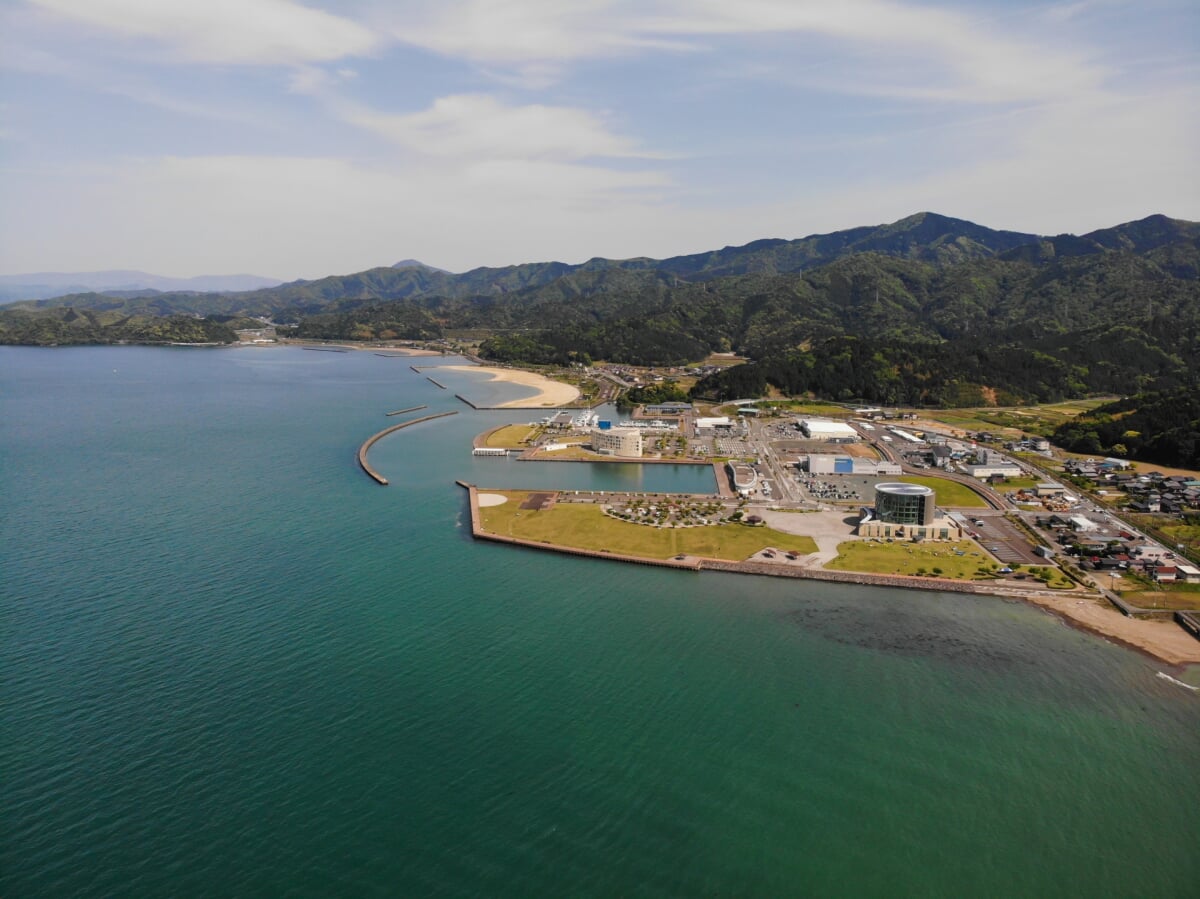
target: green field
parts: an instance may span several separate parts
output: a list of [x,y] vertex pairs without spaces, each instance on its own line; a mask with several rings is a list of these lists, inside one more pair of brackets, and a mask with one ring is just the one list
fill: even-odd
[[489,532],[547,544],[656,559],[668,559],[678,553],[739,562],[768,547],[804,554],[816,552],[816,544],[810,537],[790,535],[768,528],[733,524],[688,528],[658,528],[621,521],[607,516],[597,504],[560,503],[543,512],[518,508],[530,491],[489,491],[508,497],[508,503],[479,509],[481,527]]
[[940,507],[988,508],[988,504],[976,493],[964,484],[935,477],[908,476],[897,477],[898,481],[926,486],[934,490],[936,495],[935,503]]
[[[960,579],[974,579],[982,576],[977,571],[982,566],[994,571],[999,567],[972,542],[964,541],[953,543],[879,543],[864,541],[849,541],[839,545],[839,556],[824,566],[829,569],[870,573],[911,575],[932,574],[935,567],[942,570],[936,576]],[[964,552],[960,557],[955,550]]]

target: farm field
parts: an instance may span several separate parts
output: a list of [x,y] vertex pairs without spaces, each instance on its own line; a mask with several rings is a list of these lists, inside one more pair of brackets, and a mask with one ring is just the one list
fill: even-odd
[[488,491],[507,497],[505,504],[480,508],[480,524],[488,532],[546,544],[657,559],[667,559],[679,553],[732,561],[741,561],[768,547],[805,554],[816,552],[816,544],[810,537],[785,534],[770,528],[731,524],[686,528],[660,528],[621,521],[610,517],[596,504],[561,503],[545,510],[520,509],[520,505],[530,495],[529,491]]

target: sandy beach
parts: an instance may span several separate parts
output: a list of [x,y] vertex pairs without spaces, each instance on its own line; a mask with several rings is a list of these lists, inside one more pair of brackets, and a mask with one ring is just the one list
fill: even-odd
[[493,408],[542,408],[566,405],[577,399],[580,394],[577,388],[570,385],[555,381],[536,373],[523,370],[483,366],[465,365],[438,366],[443,370],[463,372],[478,372],[488,374],[491,380],[517,384],[528,387],[536,388],[539,392],[536,396],[498,404]]
[[1022,598],[1067,620],[1070,624],[1138,649],[1172,665],[1200,664],[1200,643],[1173,621],[1161,619],[1138,619],[1126,617],[1106,602],[1092,595],[1085,596],[1072,592],[1059,597],[1035,593]]

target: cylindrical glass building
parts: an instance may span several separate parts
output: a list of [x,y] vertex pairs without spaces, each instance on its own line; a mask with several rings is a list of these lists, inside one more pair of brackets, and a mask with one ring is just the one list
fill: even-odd
[[875,519],[881,522],[928,525],[933,523],[935,515],[935,495],[933,490],[925,486],[899,482],[886,482],[875,485]]

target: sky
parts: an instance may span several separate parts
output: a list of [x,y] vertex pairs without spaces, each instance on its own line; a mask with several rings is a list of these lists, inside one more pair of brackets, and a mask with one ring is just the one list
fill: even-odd
[[887,222],[927,209],[997,228],[1046,234],[1081,233],[1158,213],[1200,220],[1200,5],[1193,0],[1121,0],[908,2],[904,0],[38,0],[0,0],[0,273],[134,269],[174,276],[250,273],[287,280],[353,272],[410,258],[456,272],[484,265],[672,255]]

